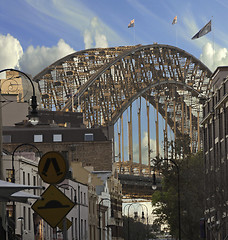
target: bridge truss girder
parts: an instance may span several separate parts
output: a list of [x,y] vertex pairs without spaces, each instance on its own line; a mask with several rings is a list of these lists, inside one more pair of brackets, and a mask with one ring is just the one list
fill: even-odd
[[42,95],[42,104],[44,108],[53,109],[63,111],[70,111],[79,107],[84,114],[84,118],[88,127],[113,125],[127,108],[131,105],[134,100],[141,96],[148,100],[155,107],[157,103],[159,113],[164,117],[167,116],[167,121],[169,125],[177,134],[186,133],[191,134],[192,142],[196,145],[198,138],[198,128],[199,120],[197,117],[201,111],[201,104],[199,96],[202,94],[206,95],[209,93],[211,85],[210,79],[211,71],[200,61],[190,54],[176,47],[166,45],[155,44],[144,46],[133,46],[85,50],[71,54],[57,61],[44,70],[33,79],[39,83],[39,87]]

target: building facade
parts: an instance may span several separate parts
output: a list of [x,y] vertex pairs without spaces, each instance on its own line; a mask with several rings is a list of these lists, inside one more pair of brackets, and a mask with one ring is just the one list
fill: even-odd
[[105,134],[102,128],[90,128],[90,129],[83,127],[82,118],[82,113],[61,113],[56,112],[40,111],[39,115],[41,118],[39,125],[33,126],[25,121],[14,126],[3,126],[3,146],[7,151],[12,152],[19,144],[26,143],[34,144],[39,150],[43,154],[50,151],[60,151],[64,157],[69,162],[82,162],[83,166],[92,166],[96,170],[112,171],[112,153],[113,145],[112,140],[109,140]]
[[[86,185],[71,179],[65,179],[63,182],[58,185],[59,189],[73,202],[75,203],[75,205],[73,209],[68,213],[66,217],[71,223],[71,227],[68,229],[67,234],[67,239],[76,240],[90,240],[89,225],[89,207],[88,186]],[[60,239],[64,239],[62,232],[58,238]]]
[[228,67],[218,67],[211,77],[213,81],[212,85],[211,94],[206,101],[204,105],[203,112],[204,117],[202,122],[204,133],[204,141],[205,169],[205,192],[206,196],[205,207],[206,205],[205,212],[206,237],[208,240],[217,239],[227,239],[228,235],[228,161],[228,151],[227,153],[228,145]]
[[[12,182],[13,178],[15,179],[15,183],[19,184],[37,186],[45,186],[38,174],[38,158],[36,158],[34,153],[24,152],[15,154],[14,162],[15,173],[13,177],[12,166],[12,155],[3,155],[2,160],[3,160],[4,176],[4,181]],[[34,216],[33,211],[31,208],[31,204],[33,204],[35,200],[29,199],[29,202],[7,202],[6,208],[7,212],[8,233],[7,234],[10,240],[15,238],[14,233],[15,228],[15,235],[19,237],[23,237],[24,240],[29,240],[34,238],[36,230],[34,227],[34,222],[33,220]],[[29,193],[35,195],[40,196],[42,190],[35,189],[33,190],[25,190]],[[43,220],[41,225],[44,224]]]

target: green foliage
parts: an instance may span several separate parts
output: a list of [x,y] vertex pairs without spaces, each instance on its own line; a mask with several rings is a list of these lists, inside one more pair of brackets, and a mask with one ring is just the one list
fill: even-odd
[[[138,221],[136,221],[132,218],[128,217],[130,218],[124,216],[123,219],[123,231],[124,239],[126,240],[130,239],[131,240],[145,240],[148,238],[149,234],[149,230],[147,225],[142,223]],[[128,235],[129,232],[129,237]]]
[[[204,164],[203,155],[201,151],[195,155],[188,155],[188,157],[183,160],[175,160],[175,161],[179,167],[180,185],[181,211],[181,224],[182,240],[187,240],[192,239],[196,240],[200,239],[199,234],[199,220],[203,217],[204,211]],[[163,177],[162,180],[162,190],[154,193],[152,197],[152,204],[157,207],[154,211],[158,217],[157,221],[159,224],[168,223],[170,228],[170,232],[174,237],[178,237],[178,207],[177,184],[177,171],[176,167],[170,164],[163,164],[160,168]]]

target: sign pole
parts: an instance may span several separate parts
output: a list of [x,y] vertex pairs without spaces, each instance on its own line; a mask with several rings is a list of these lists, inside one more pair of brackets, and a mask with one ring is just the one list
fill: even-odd
[[63,222],[63,240],[68,240],[67,231],[67,221],[66,217],[64,217]]

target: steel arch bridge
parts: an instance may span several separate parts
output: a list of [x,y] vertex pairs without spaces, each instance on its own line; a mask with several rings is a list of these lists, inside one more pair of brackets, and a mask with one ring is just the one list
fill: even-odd
[[201,117],[202,107],[202,97],[209,94],[211,86],[211,82],[210,78],[211,72],[205,65],[192,55],[181,49],[173,46],[158,44],[150,45],[124,46],[118,47],[90,49],[73,53],[59,60],[52,64],[35,76],[33,80],[39,83],[40,91],[42,95],[42,105],[45,109],[64,111],[72,111],[79,110],[83,112],[85,121],[88,127],[99,126],[113,126],[123,113],[137,98],[141,97],[145,98],[148,103],[152,104],[157,111],[166,120],[166,132],[167,130],[167,124],[173,130],[175,137],[185,133],[189,135],[191,140],[191,152],[198,151],[200,142],[199,135],[199,125]]

